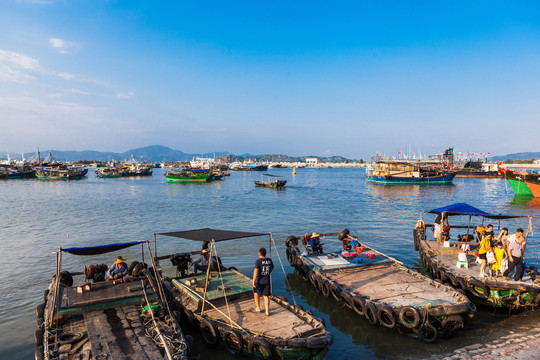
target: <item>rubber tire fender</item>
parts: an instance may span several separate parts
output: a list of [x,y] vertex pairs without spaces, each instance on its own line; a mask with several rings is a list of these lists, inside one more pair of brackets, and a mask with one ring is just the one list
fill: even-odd
[[306,345],[308,349],[318,349],[327,347],[327,345],[328,341],[326,336],[322,336],[318,335],[320,336],[312,336],[307,338]]
[[466,292],[468,291],[468,288],[466,279],[458,275],[456,277],[456,281],[459,285],[460,288]]
[[438,278],[439,273],[438,272],[439,267],[437,263],[435,261],[431,261],[430,267],[431,271],[431,275],[432,274],[434,278]]
[[38,318],[42,318],[44,317],[45,303],[41,303],[43,304],[39,304],[36,308],[36,315]]
[[447,278],[449,283],[454,287],[460,286],[459,285],[456,280],[456,276],[450,271],[448,271],[446,272],[446,276]]
[[345,290],[343,290],[342,292],[341,290],[340,296],[343,300],[346,306],[352,309],[353,307],[353,298],[350,293]]
[[[239,355],[243,352],[244,346],[244,342],[242,336],[240,332],[234,329],[227,329],[223,331],[222,338],[223,344],[226,349],[233,355]],[[231,344],[237,345],[236,348]]]
[[321,291],[324,297],[328,298],[329,297],[331,292],[330,287],[329,281],[321,277],[318,279],[320,279],[319,283],[320,285]]
[[42,346],[37,346],[35,350],[35,360],[43,360],[44,358],[44,347]]
[[442,266],[438,268],[438,277],[443,283],[447,281],[448,279],[446,272]]
[[288,347],[297,348],[303,348],[307,346],[307,339],[305,338],[289,338],[287,344]]
[[44,301],[46,304],[47,300],[49,293],[49,289],[46,289],[44,292]]
[[67,331],[69,332],[65,332],[58,337],[58,344],[71,344],[77,342],[82,339],[82,338],[84,334],[82,333],[77,333],[71,332]]
[[396,324],[396,317],[394,313],[394,312],[390,306],[384,303],[382,303],[377,305],[377,318],[380,324],[390,329],[395,328]]
[[292,255],[291,251],[287,246],[286,251],[286,256],[287,260],[291,266],[292,264]]
[[[273,352],[273,350],[270,344],[265,340],[261,338],[254,338],[249,342],[248,347],[247,349],[250,356],[254,359],[267,359],[269,360],[274,359]],[[264,349],[265,351],[268,355],[266,356],[257,356],[256,351],[257,347],[260,349]],[[259,352],[259,354],[261,354],[262,355],[263,354]]]
[[300,274],[304,280],[304,281],[309,282],[309,272],[310,270],[308,266],[304,264],[300,266]]
[[467,305],[469,309],[469,310],[467,314],[467,319],[473,319],[477,311],[477,307],[476,306],[472,301],[468,301]]
[[60,283],[66,286],[67,287],[71,287],[73,284],[73,278],[70,272],[66,270],[60,272]]
[[534,301],[534,306],[537,307],[540,305],[540,293],[539,293],[535,296]]
[[423,259],[422,257],[422,262],[424,266],[426,273],[430,273],[431,271],[431,265],[427,257],[427,256],[424,255]]
[[135,267],[139,262],[138,261],[134,261],[130,263],[128,267],[128,275],[133,275],[133,270]]
[[[437,337],[437,332],[436,328],[432,325],[428,323],[423,323],[418,330],[418,334],[423,341],[430,343],[434,341]],[[427,335],[426,333],[427,330]]]
[[42,328],[35,330],[34,336],[35,346],[38,347],[43,345],[44,336],[45,332],[43,328]]
[[286,240],[285,242],[287,247],[289,248],[293,248],[297,246],[298,244],[298,238],[294,236],[289,236]]
[[200,333],[204,343],[208,348],[213,349],[217,347],[219,343],[219,338],[217,329],[213,323],[207,319],[203,319],[200,323],[199,327]]
[[184,320],[183,323],[186,323],[189,327],[193,329],[193,327],[194,329],[196,324],[194,315],[192,311],[184,307],[183,311],[182,312],[182,316]]
[[318,293],[320,293],[320,290],[318,281],[317,277],[319,276],[312,270],[310,270],[310,272],[308,274],[309,279],[313,287],[316,291]]
[[44,326],[44,319],[42,318],[37,318],[36,321],[36,325],[38,329],[42,329]]
[[366,312],[366,305],[365,300],[363,297],[359,296],[354,296],[352,297],[353,303],[352,309],[360,316],[365,316]]
[[335,300],[339,302],[343,301],[343,300],[340,295],[340,290],[336,284],[334,283],[329,283],[329,289],[332,296]]
[[[472,278],[467,281],[467,286],[469,291],[474,295],[482,299],[486,299],[489,297],[490,293],[489,288],[482,282],[478,280]],[[478,287],[482,289],[483,293],[483,294],[478,292],[474,287]]]
[[378,310],[376,305],[372,302],[367,302],[365,308],[365,316],[368,321],[371,325],[376,325],[378,322]]
[[[417,327],[419,325],[420,321],[420,315],[417,309],[411,306],[404,306],[400,311],[398,315],[400,321],[402,325],[406,328],[412,329]],[[408,314],[409,314],[412,313],[412,322],[409,322]]]
[[339,239],[341,241],[346,238],[349,234],[349,230],[347,229],[345,229],[339,232],[338,240]]
[[441,321],[441,327],[443,331],[450,331],[450,332],[458,329],[459,328],[463,327],[464,323],[463,317],[459,315],[452,315],[445,317],[446,318]]

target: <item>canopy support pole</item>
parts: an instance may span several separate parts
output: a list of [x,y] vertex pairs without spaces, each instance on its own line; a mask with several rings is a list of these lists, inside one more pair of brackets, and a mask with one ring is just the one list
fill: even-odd
[[211,240],[209,258],[208,263],[205,281],[205,287],[203,297],[203,301],[201,311],[201,316],[205,315],[204,314],[204,306],[205,308],[207,290],[209,279],[211,265],[213,253],[215,248],[215,240],[213,239]]
[[[280,263],[280,265],[285,276],[285,281],[288,287],[291,288],[291,287],[288,280],[287,279],[286,272],[285,272],[283,264],[273,237],[273,235],[270,231],[269,236],[270,234],[270,240],[273,244],[275,248],[278,259]],[[296,302],[294,294],[291,293],[294,305],[296,308]]]

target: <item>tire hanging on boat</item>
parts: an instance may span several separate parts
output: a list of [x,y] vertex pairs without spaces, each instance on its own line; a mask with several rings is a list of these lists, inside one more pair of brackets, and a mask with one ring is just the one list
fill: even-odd
[[45,332],[44,329],[40,328],[42,329],[38,329],[35,331],[34,338],[36,347],[42,346],[43,344],[44,336]]
[[308,274],[308,277],[310,281],[317,293],[320,293],[319,282],[318,284],[317,274],[312,270],[310,270]]
[[386,327],[391,329],[395,327],[396,325],[396,318],[394,313],[391,307],[384,303],[382,303],[377,305],[377,318],[380,324],[381,324]]
[[344,291],[341,291],[340,295],[343,300],[343,301],[348,307],[352,309],[354,305],[353,302],[354,301],[353,298],[350,293],[349,294],[346,290],[342,290]]
[[261,338],[253,338],[249,343],[247,348],[248,352],[253,359],[267,359],[269,360],[274,358],[272,348],[270,344],[265,340]]
[[427,323],[422,324],[418,330],[418,333],[421,339],[426,342],[430,343],[434,341],[437,337],[437,332],[436,328],[432,325],[426,322]]
[[193,327],[194,329],[196,324],[194,315],[192,311],[184,307],[182,313],[184,319],[188,326],[193,329]]
[[44,316],[45,303],[41,303],[43,304],[39,304],[36,308],[36,316],[39,318],[43,318]]
[[219,343],[219,338],[217,329],[211,321],[205,319],[200,322],[200,333],[204,343],[208,348],[212,349],[217,347]]
[[411,329],[415,328],[419,325],[420,321],[420,315],[417,309],[411,306],[404,306],[400,311],[398,315],[400,321],[404,327]]
[[371,325],[376,325],[378,322],[378,310],[376,306],[373,302],[367,302],[365,306],[365,316],[368,321]]
[[[472,278],[468,280],[467,284],[468,290],[476,296],[483,299],[487,299],[490,295],[490,292],[488,287],[482,282],[476,279]],[[479,292],[476,288],[481,288],[482,292]]]
[[322,278],[322,277],[318,278],[320,279],[319,283],[320,285],[321,291],[324,297],[328,298],[329,297],[331,292],[330,287],[328,280]]
[[342,300],[342,298],[340,296],[340,291],[338,287],[335,283],[329,283],[329,289],[332,296],[336,301],[341,302]]
[[240,332],[234,329],[227,329],[223,331],[222,339],[224,346],[231,354],[236,355],[240,355],[244,348],[243,340],[242,336]]
[[450,332],[462,327],[463,327],[464,322],[463,321],[463,317],[459,315],[453,315],[445,317],[446,318],[441,321],[441,327],[443,331],[448,331]]
[[309,281],[309,274],[310,268],[306,265],[305,264],[300,266],[300,274],[302,277],[306,282]]
[[363,297],[359,296],[353,296],[353,305],[352,307],[355,312],[359,315],[361,316],[365,316],[366,312],[366,305],[365,300]]

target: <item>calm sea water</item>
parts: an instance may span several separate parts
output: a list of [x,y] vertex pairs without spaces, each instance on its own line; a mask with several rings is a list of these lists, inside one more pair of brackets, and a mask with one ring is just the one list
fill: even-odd
[[[32,180],[9,180],[0,182],[0,251],[2,258],[0,269],[0,359],[31,359],[34,351],[35,308],[42,300],[43,291],[48,285],[55,268],[55,251],[61,246],[86,246],[153,238],[153,233],[207,227],[273,233],[284,264],[285,275],[278,264],[273,276],[275,294],[282,294],[313,310],[314,314],[325,319],[328,329],[335,334],[335,342],[328,354],[328,358],[353,357],[361,359],[415,357],[444,352],[479,341],[487,336],[498,336],[512,327],[531,321],[540,321],[539,312],[525,312],[510,316],[502,311],[495,312],[490,308],[481,309],[474,321],[455,337],[428,344],[398,332],[368,325],[367,321],[333,300],[320,297],[286,263],[283,240],[288,236],[315,232],[333,232],[347,228],[365,242],[413,267],[421,267],[418,256],[413,247],[412,231],[421,211],[456,202],[467,202],[486,211],[496,213],[528,214],[534,216],[534,230],[539,234],[540,201],[515,197],[505,181],[498,179],[456,179],[451,186],[385,186],[366,184],[363,169],[298,169],[295,177],[289,169],[269,170],[274,174],[284,176],[288,183],[282,191],[254,187],[253,180],[262,178],[260,173],[234,172],[223,181],[204,184],[166,184],[162,169],[157,169],[151,178],[97,179],[92,168],[87,179],[68,182],[43,182]],[[234,266],[250,277],[259,246],[269,246],[268,238],[234,240],[218,244],[218,252],[226,266]],[[200,244],[173,238],[158,237],[158,251],[160,255],[200,248]],[[111,263],[115,255],[85,258],[64,255],[63,268],[79,272],[85,264],[100,262]],[[212,356],[231,358],[223,348],[209,351],[197,340],[194,359],[203,359]],[[121,254],[131,260],[140,260],[140,248],[124,250]],[[508,224],[512,233],[518,225],[527,226],[522,222],[514,221]],[[327,241],[327,250],[333,244],[339,248],[338,239]],[[534,247],[530,245],[528,262],[532,264]],[[279,262],[272,249],[274,260]]]

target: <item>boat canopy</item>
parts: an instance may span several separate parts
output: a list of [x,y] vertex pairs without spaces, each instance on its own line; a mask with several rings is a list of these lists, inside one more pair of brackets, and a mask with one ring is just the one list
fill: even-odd
[[213,240],[217,242],[235,239],[268,235],[268,233],[243,232],[237,231],[222,230],[206,228],[202,228],[204,229],[199,229],[184,231],[161,233],[157,233],[161,235],[182,238],[197,241],[209,241]]
[[462,215],[481,216],[486,218],[495,219],[508,219],[513,218],[528,217],[521,215],[512,215],[490,214],[472,206],[468,204],[464,203],[456,203],[450,205],[427,211],[429,213],[439,214],[443,212],[446,212],[448,216],[458,215]]
[[91,247],[80,247],[62,248],[59,250],[75,255],[97,255],[106,253],[116,251],[146,242],[146,239],[141,241],[137,241],[133,242],[112,244],[95,246]]

